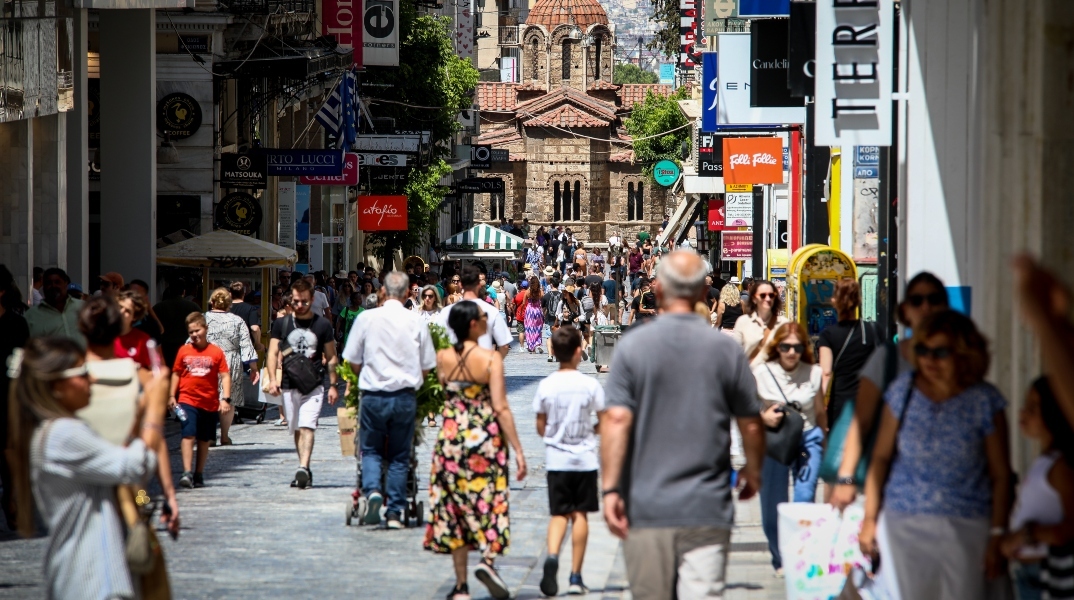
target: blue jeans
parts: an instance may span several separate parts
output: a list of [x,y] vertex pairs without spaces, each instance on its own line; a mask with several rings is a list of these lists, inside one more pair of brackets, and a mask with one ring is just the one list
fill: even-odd
[[[416,419],[416,391],[407,389],[394,392],[362,392],[359,431],[362,467],[362,493],[366,496],[375,491],[385,491],[387,511],[402,515],[406,506],[406,493],[407,475]],[[381,490],[382,466],[384,462],[388,463],[385,489]]]
[[1017,600],[1038,600],[1042,597],[1041,580],[1040,582],[1041,568],[1040,563],[1027,563],[1011,562],[1011,568]]
[[783,568],[778,541],[778,518],[777,505],[788,501],[788,474],[793,475],[794,481],[793,502],[814,502],[815,498],[824,437],[823,431],[817,426],[803,434],[800,458],[789,467],[765,456],[762,472],[762,486],[760,492],[761,511],[763,531],[767,539],[774,569]]

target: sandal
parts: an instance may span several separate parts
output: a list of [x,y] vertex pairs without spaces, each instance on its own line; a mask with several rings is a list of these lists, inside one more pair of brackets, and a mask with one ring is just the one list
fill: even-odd
[[463,583],[463,584],[455,586],[447,596],[447,600],[470,600],[471,598],[469,592],[467,583]]
[[287,426],[287,423],[285,419],[281,417],[274,421],[273,425],[278,427],[281,426]]
[[228,446],[233,445],[233,442],[230,437],[226,438],[221,438],[221,439],[219,443],[220,446]]

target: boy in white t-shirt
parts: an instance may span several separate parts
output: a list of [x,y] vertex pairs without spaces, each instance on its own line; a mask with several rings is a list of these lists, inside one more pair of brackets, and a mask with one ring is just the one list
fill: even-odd
[[558,556],[569,522],[572,523],[572,565],[568,594],[584,594],[588,592],[582,581],[581,572],[588,536],[587,512],[599,512],[598,481],[597,427],[593,425],[593,415],[602,416],[605,409],[605,396],[601,385],[593,378],[577,371],[582,355],[582,333],[573,326],[562,326],[551,335],[552,349],[561,369],[547,377],[539,384],[534,401],[534,409],[537,414],[537,430],[546,443],[546,464],[551,518],[548,529],[548,553],[540,586],[542,593],[554,597],[558,591]]

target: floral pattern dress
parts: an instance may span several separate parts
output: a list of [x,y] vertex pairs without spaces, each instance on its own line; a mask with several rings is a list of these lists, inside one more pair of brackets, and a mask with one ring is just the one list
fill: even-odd
[[540,300],[536,300],[527,294],[525,299],[526,305],[524,316],[524,325],[527,349],[532,352],[541,347],[544,318],[543,309]]
[[231,390],[220,390],[221,398],[230,397],[232,407],[244,406],[244,377],[243,364],[258,358],[252,342],[247,324],[241,317],[228,312],[209,311],[204,314],[207,325],[207,342],[217,346],[223,351],[230,370],[231,382]]
[[427,526],[424,542],[424,549],[438,553],[449,553],[464,546],[481,551],[485,558],[494,558],[506,550],[509,540],[507,447],[493,412],[488,384],[478,384],[462,381],[452,381],[445,384],[446,399],[443,411],[443,424],[434,448],[430,481],[431,520]]

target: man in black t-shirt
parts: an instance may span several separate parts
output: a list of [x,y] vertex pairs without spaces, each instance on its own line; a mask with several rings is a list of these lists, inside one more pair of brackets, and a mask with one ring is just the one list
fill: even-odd
[[640,324],[645,323],[656,317],[656,299],[655,294],[651,289],[649,281],[643,278],[640,283],[640,292],[633,300],[631,304],[631,324]]
[[591,268],[591,273],[584,278],[585,285],[587,289],[595,285],[600,285],[603,283],[604,279],[601,273],[601,267],[597,265],[593,265]]
[[230,284],[229,288],[232,298],[232,304],[229,311],[243,319],[246,323],[254,346],[257,351],[264,351],[264,347],[261,341],[261,328],[257,309],[254,305],[245,303],[244,299],[246,294],[245,286],[242,282],[236,281]]
[[319,369],[327,368],[330,385],[327,391],[327,401],[333,406],[338,398],[336,366],[337,360],[333,329],[330,321],[312,311],[313,293],[312,286],[304,280],[299,280],[291,285],[293,313],[292,317],[276,319],[271,328],[267,368],[270,385],[269,393],[283,396],[282,407],[299,456],[299,466],[291,483],[292,487],[306,488],[312,486],[312,475],[309,464],[322,405],[322,396],[326,393],[322,384],[305,394],[294,388],[285,368],[281,382],[276,380],[275,365],[280,364],[281,354],[290,351],[304,355]]

